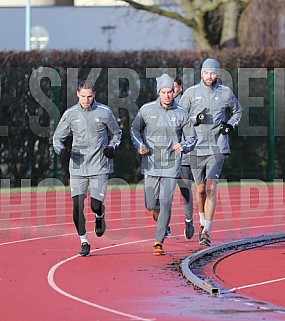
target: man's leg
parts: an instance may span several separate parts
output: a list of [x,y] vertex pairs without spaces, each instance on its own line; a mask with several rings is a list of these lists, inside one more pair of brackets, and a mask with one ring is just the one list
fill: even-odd
[[82,236],[86,234],[86,232],[85,225],[86,221],[84,213],[84,205],[85,195],[80,194],[82,195],[77,195],[73,197],[72,196],[73,204],[73,220],[77,231],[79,236]]
[[214,216],[216,208],[217,200],[217,183],[215,180],[211,179],[207,179],[206,182],[205,191],[206,189],[206,194],[205,207],[204,205],[205,211],[205,220],[212,221],[213,221]]
[[197,206],[199,217],[199,241],[200,241],[202,233],[204,229],[205,221],[205,203],[206,199],[205,184],[203,183],[199,183],[201,184],[197,184],[196,197]]
[[207,160],[207,156],[197,156],[196,154],[192,154],[190,158],[190,163],[191,169],[197,189],[196,190],[196,200],[199,217],[199,241],[204,228],[205,214],[205,208],[204,210],[206,197],[205,186],[206,172]]
[[159,208],[159,201],[157,198],[159,194],[160,178],[161,177],[149,176],[146,175],[144,178],[144,188],[145,204],[146,208],[150,211],[153,211]]
[[171,216],[171,210],[173,198],[174,193],[177,180],[176,178],[168,178],[162,177],[160,181],[160,191],[159,195],[160,209],[160,213],[158,219],[158,223],[157,228],[155,245],[158,244],[162,244],[164,240],[165,236],[165,232],[170,222]]
[[105,212],[105,207],[103,203],[104,201],[107,189],[108,181],[108,177],[107,173],[102,175],[98,175],[92,176],[89,178],[90,184],[91,204],[91,209],[92,211],[95,215],[95,234],[99,237],[100,237],[104,234],[106,229]]
[[185,224],[184,235],[186,239],[190,239],[192,238],[194,234],[193,217],[193,204],[192,185],[192,181],[193,179],[190,167],[189,165],[184,166],[183,164],[181,167],[180,177],[178,181],[179,188],[182,195],[184,204],[185,220]]
[[92,197],[91,198],[91,209],[94,214],[95,212],[96,221],[95,228],[95,232],[98,237],[101,237],[104,233],[106,229],[105,214],[105,207],[102,202],[102,201],[96,199]]
[[211,244],[210,235],[212,223],[214,216],[216,207],[217,199],[217,182],[211,179],[207,179],[206,181],[205,190],[206,197],[204,210],[205,208],[205,214],[204,227],[202,232],[200,238],[199,244],[201,245],[210,246]]
[[224,161],[224,155],[217,153],[218,154],[208,156],[207,164],[206,169],[206,176],[205,193],[206,197],[204,209],[205,211],[205,220],[204,227],[200,241],[201,245],[211,246],[210,235],[212,224],[216,208],[217,200],[217,185],[219,177],[223,167]]
[[73,202],[73,220],[78,234],[80,239],[81,245],[81,249],[79,253],[80,256],[89,256],[90,252],[90,244],[88,238],[87,232],[85,227],[86,223],[86,219],[84,213],[84,201],[86,197],[87,193],[88,185],[88,181],[86,178],[78,176],[71,176],[70,178],[71,194]]

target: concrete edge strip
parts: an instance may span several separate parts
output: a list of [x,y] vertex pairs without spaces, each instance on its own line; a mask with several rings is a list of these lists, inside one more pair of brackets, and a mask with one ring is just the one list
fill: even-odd
[[209,293],[214,296],[219,296],[222,289],[217,287],[212,286],[211,284],[198,277],[191,271],[190,266],[191,264],[202,257],[218,251],[224,251],[232,247],[234,251],[234,249],[239,246],[245,246],[248,248],[252,247],[256,244],[262,242],[266,242],[270,243],[279,242],[285,239],[285,233],[280,233],[276,234],[273,234],[243,239],[210,247],[206,249],[199,251],[184,259],[181,264],[181,270],[184,277],[197,287]]

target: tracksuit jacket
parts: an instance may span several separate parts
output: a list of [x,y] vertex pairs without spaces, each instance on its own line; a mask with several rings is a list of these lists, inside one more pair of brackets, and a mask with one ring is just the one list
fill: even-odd
[[[242,108],[235,96],[229,87],[223,85],[217,82],[214,86],[206,86],[202,79],[199,84],[189,87],[184,93],[179,103],[182,107],[188,111],[195,128],[198,140],[196,145],[194,151],[199,156],[213,155],[217,153],[226,154],[230,154],[229,135],[222,135],[220,132],[220,127],[222,122],[230,124],[234,128],[239,124],[242,114]],[[196,121],[196,116],[205,109],[206,108],[207,119],[206,124],[201,124],[195,127]]]
[[[108,106],[99,103],[94,100],[93,104],[86,110],[82,108],[79,102],[65,111],[55,131],[53,138],[53,146],[56,153],[60,154],[61,150],[65,148],[64,142],[71,132],[73,138],[69,168],[70,175],[90,176],[95,175],[112,173],[114,171],[113,160],[106,157],[103,153],[103,149],[108,146],[112,146],[115,148],[120,144],[122,132],[111,110]],[[108,133],[108,129],[111,133],[111,138],[109,141]]]
[[137,114],[131,126],[131,138],[136,150],[145,147],[149,147],[149,153],[142,156],[142,161],[141,172],[145,175],[178,178],[179,176],[182,157],[182,153],[173,150],[172,147],[183,140],[183,153],[188,153],[193,149],[197,140],[195,134],[194,128],[187,112],[174,101],[172,106],[166,109],[161,106],[160,101],[160,97],[157,100],[143,105]]

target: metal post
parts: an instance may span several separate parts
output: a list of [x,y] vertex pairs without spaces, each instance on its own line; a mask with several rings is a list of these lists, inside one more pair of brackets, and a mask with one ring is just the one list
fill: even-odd
[[30,51],[31,49],[30,39],[31,27],[31,14],[30,16],[31,8],[31,0],[26,0],[25,20],[25,49],[26,51]]
[[102,32],[107,34],[107,49],[108,51],[112,51],[112,35],[116,28],[116,26],[112,25],[106,25],[101,27],[102,31]]
[[274,71],[270,71],[270,92],[269,113],[269,120],[268,141],[268,179],[269,181],[273,181],[275,177],[275,118],[274,97],[275,99],[274,92],[275,88],[274,87],[275,82],[274,81]]

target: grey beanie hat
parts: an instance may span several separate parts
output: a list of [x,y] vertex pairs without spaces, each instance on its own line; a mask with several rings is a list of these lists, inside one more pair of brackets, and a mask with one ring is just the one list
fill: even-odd
[[219,75],[220,77],[220,64],[217,60],[210,58],[209,58],[205,60],[202,65],[201,74],[201,76],[204,71],[211,71],[216,73],[218,77]]
[[157,94],[163,88],[170,88],[174,89],[174,81],[168,74],[164,74],[161,76],[156,78],[157,84]]

